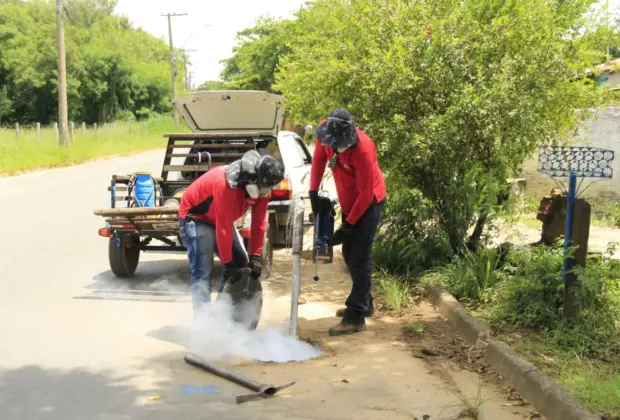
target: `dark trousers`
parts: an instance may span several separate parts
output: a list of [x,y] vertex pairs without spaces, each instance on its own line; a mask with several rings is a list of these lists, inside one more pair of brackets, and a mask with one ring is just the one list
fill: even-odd
[[343,318],[343,322],[365,323],[364,316],[370,313],[373,308],[373,299],[371,293],[371,280],[373,267],[372,260],[372,249],[377,228],[383,214],[384,201],[378,203],[374,201],[355,225],[351,234],[345,237],[342,248],[343,256],[352,279],[352,288],[350,294],[345,303],[347,308]]

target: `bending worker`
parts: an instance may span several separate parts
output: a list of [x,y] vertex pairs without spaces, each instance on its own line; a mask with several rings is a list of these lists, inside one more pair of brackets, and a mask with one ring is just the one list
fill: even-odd
[[365,317],[372,315],[374,310],[371,292],[372,258],[372,250],[375,234],[383,211],[386,188],[383,176],[378,164],[374,143],[363,131],[357,128],[350,114],[346,110],[336,109],[319,126],[316,130],[317,141],[312,162],[310,186],[310,197],[313,213],[321,212],[318,191],[328,161],[332,172],[342,212],[342,226],[334,233],[332,246],[342,244],[342,253],[352,279],[352,289],[345,303],[346,308],[337,311],[336,315],[342,317],[341,323],[329,330],[329,335],[343,335],[366,330]]
[[[231,281],[236,281],[239,268],[250,267],[254,278],[259,278],[261,273],[261,255],[267,223],[268,204],[272,189],[284,178],[284,170],[279,160],[269,155],[261,156],[254,150],[245,153],[242,158],[228,165],[213,168],[195,180],[183,194],[179,208],[179,219],[181,239],[186,248],[191,272],[191,285],[193,306],[195,311],[210,300],[214,254],[217,254]],[[250,206],[252,206],[249,260],[241,242],[241,238],[234,225],[235,221],[244,215]],[[225,276],[222,272],[222,281],[218,290],[221,294],[225,284]]]

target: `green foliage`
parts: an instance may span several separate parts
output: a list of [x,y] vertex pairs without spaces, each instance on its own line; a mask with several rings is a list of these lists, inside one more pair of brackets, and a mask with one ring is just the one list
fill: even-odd
[[380,271],[377,276],[377,287],[379,292],[385,299],[388,309],[393,310],[400,310],[405,309],[409,306],[411,299],[411,292],[407,282],[403,282],[400,278],[391,275],[385,271]]
[[[164,113],[170,110],[170,84],[169,51],[164,41],[131,26],[127,18],[111,15],[116,2],[108,0],[73,0],[67,3],[65,10],[65,33],[69,118],[74,121],[90,123],[112,121],[124,111],[131,111],[138,119],[154,113]],[[3,122],[40,122],[45,125],[56,120],[57,110],[57,65],[55,4],[41,0],[25,1],[14,0],[0,7],[0,86],[7,87],[6,101],[0,91],[0,116]],[[5,112],[2,104],[10,102],[11,112]]]
[[95,130],[91,125],[84,131],[76,125],[73,137],[68,148],[59,147],[57,137],[52,127],[44,127],[41,131],[41,136],[37,138],[37,133],[34,127],[22,127],[20,131],[20,138],[16,139],[15,130],[0,128],[0,174],[11,174],[34,169],[66,166],[80,163],[96,158],[164,147],[167,140],[161,136],[164,132],[190,131],[184,126],[177,126],[169,115],[165,117],[155,115],[147,121],[134,122],[115,122],[106,127],[100,126]]
[[293,28],[293,23],[285,20],[278,20],[268,17],[261,17],[257,21],[255,26],[239,32],[237,36],[239,44],[233,48],[234,55],[228,59],[222,60],[225,66],[221,74],[221,78],[229,89],[273,91],[272,87],[280,58],[289,52],[285,41],[290,34],[289,29]]
[[487,304],[491,302],[497,285],[502,279],[503,274],[499,269],[501,262],[501,254],[495,249],[481,247],[474,251],[466,250],[449,264],[427,272],[421,279],[422,284],[433,284],[446,289],[465,305],[475,307],[481,304]]
[[[285,94],[291,118],[296,124],[315,123],[336,107],[345,107],[352,112],[360,127],[371,135],[379,149],[382,169],[397,180],[391,183],[390,195],[399,195],[402,204],[392,197],[386,213],[387,226],[400,225],[404,231],[393,234],[391,226],[384,229],[388,249],[405,248],[406,236],[412,232],[409,257],[399,259],[426,266],[429,258],[420,245],[419,238],[433,238],[431,252],[447,257],[482,243],[481,237],[506,192],[505,179],[542,144],[559,142],[579,126],[579,117],[574,108],[586,109],[600,102],[603,91],[595,89],[591,79],[575,77],[605,58],[593,41],[580,37],[579,32],[587,22],[581,17],[594,1],[584,0],[570,2],[479,0],[464,2],[441,0],[429,7],[424,2],[353,0],[316,0],[298,13],[286,41],[289,52],[281,56],[274,89]],[[416,215],[407,229],[404,215]],[[446,240],[450,246],[451,252],[441,253]]]
[[424,197],[420,191],[414,188],[399,187],[398,173],[396,172],[386,179],[389,192],[386,198],[386,205],[381,230],[377,236],[373,254],[375,262],[378,266],[388,268],[391,272],[403,273],[410,269],[420,272],[426,268],[431,267],[437,261],[448,259],[452,254],[447,237],[439,230],[435,228],[436,224],[432,219],[434,206],[432,202]]
[[604,413],[607,417],[600,418],[615,419],[620,418],[620,372],[617,368],[620,361],[618,358],[610,358],[605,361],[582,357],[570,349],[559,348],[555,342],[545,337],[538,337],[527,334],[514,344],[518,351],[543,371],[548,374],[587,408],[593,412]]
[[203,91],[222,90],[227,89],[227,86],[225,82],[218,80],[214,81],[206,81],[201,84],[197,89],[199,91]]
[[509,323],[521,327],[540,329],[551,329],[557,327],[562,318],[563,296],[563,286],[561,276],[564,253],[563,248],[559,245],[551,248],[541,247],[524,248],[510,254],[506,265],[502,268],[509,276],[499,289],[499,298],[495,311],[496,320]]
[[555,247],[523,247],[514,249],[506,253],[493,249],[479,248],[476,252],[467,251],[446,266],[427,272],[422,278],[422,284],[431,284],[445,288],[464,304],[488,314],[495,326],[508,325],[535,330],[543,333],[560,348],[575,351],[580,355],[600,356],[606,353],[620,355],[620,261],[606,257],[590,257],[585,268],[574,269],[582,285],[576,297],[580,307],[578,323],[570,323],[563,318],[564,288],[561,277],[564,254],[563,245],[559,241]]

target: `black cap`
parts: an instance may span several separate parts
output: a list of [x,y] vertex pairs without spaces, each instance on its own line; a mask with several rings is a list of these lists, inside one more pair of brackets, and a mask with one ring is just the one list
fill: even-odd
[[350,113],[344,109],[336,109],[329,114],[326,121],[317,128],[315,133],[320,142],[325,145],[334,148],[339,148],[350,147],[356,144],[358,139],[355,124]]
[[270,155],[265,155],[260,158],[256,164],[257,180],[257,184],[262,187],[273,187],[282,181],[284,177],[284,169],[280,161],[276,158]]

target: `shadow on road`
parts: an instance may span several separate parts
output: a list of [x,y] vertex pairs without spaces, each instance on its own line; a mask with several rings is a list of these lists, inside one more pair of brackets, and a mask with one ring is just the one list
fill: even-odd
[[[91,283],[84,287],[90,292],[73,298],[80,299],[125,300],[134,301],[175,302],[187,303],[189,299],[189,269],[186,261],[177,259],[164,259],[166,260],[148,261],[139,264],[133,278],[127,279],[118,278],[109,270],[98,274],[94,276]],[[216,276],[219,276],[219,267],[216,267]]]
[[[4,420],[55,420],[59,419],[88,420],[111,418],[153,418],[153,415],[160,414],[159,418],[165,418],[164,412],[155,413],[153,407],[143,405],[139,402],[155,392],[142,391],[130,385],[131,377],[116,377],[106,372],[98,373],[90,372],[83,369],[64,370],[54,369],[45,369],[31,364],[14,370],[0,370],[0,411]],[[166,385],[162,383],[157,387]]]

